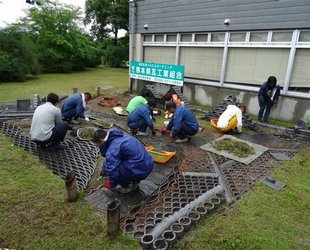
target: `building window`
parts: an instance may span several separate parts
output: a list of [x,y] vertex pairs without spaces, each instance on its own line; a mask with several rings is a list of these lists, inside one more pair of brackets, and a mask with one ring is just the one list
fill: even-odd
[[273,32],[272,37],[272,42],[291,42],[292,38],[292,32]]
[[292,72],[289,88],[289,90],[293,90],[303,92],[308,92],[309,94],[310,88],[310,72],[309,74],[310,66],[310,50],[308,49],[299,48],[296,51],[293,69]]
[[198,78],[210,80],[219,81],[222,66],[223,50],[222,48],[218,48],[192,47],[191,48],[187,47],[182,47],[180,50],[180,65],[185,65],[185,76],[188,77]]
[[223,33],[212,33],[211,36],[211,42],[224,42],[225,40],[225,34]]
[[208,40],[208,34],[195,34],[195,42],[207,42]]
[[267,42],[268,33],[266,32],[251,32],[250,35],[250,40],[248,41],[253,42]]
[[175,64],[175,58],[176,48],[174,47],[166,47],[158,46],[154,47],[148,46],[149,47],[144,47],[144,61],[149,62],[159,63],[168,64]]
[[230,36],[230,42],[245,42],[246,34],[247,33],[231,33]]
[[267,79],[271,75],[275,75],[280,83],[281,87],[283,87],[283,80],[284,82],[287,67],[289,54],[289,49],[283,48],[239,48],[230,48],[228,52],[228,58],[227,62],[225,80],[226,82],[259,85]]
[[167,42],[176,42],[177,36],[175,35],[167,35]]
[[164,35],[155,35],[155,42],[164,42]]
[[152,35],[144,35],[144,42],[152,42]]
[[181,34],[181,42],[191,42],[192,40],[192,34]]
[[299,37],[299,42],[310,42],[310,31],[301,31]]

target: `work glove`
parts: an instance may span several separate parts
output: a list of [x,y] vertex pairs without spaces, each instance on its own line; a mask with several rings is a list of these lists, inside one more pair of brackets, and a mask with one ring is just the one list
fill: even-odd
[[161,132],[163,135],[166,134],[167,130],[165,126],[164,128],[161,129]]
[[112,189],[112,187],[109,180],[108,180],[104,183],[104,187],[108,189]]
[[85,117],[85,121],[88,122],[89,122],[90,119],[87,117]]
[[169,139],[173,139],[173,134],[171,132],[169,135]]

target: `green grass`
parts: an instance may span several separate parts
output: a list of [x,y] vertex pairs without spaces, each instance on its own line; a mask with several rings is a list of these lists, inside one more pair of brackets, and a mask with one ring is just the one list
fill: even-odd
[[111,91],[111,89],[121,92],[128,90],[128,69],[121,69],[100,67],[96,69],[87,69],[87,71],[64,74],[41,74],[35,79],[28,80],[25,82],[20,82],[0,83],[0,98],[1,102],[14,102],[18,99],[32,98],[34,94],[38,94],[42,97],[46,96],[48,93],[53,92],[60,95],[66,94],[70,94],[73,92],[73,88],[77,88],[79,92],[87,92],[96,93],[97,86],[101,86],[101,93],[107,93]]
[[[139,249],[139,243],[129,237],[121,236],[114,238],[109,238],[106,234],[106,220],[105,215],[94,211],[82,198],[84,194],[80,193],[78,202],[68,203],[66,193],[64,181],[52,174],[50,170],[43,166],[35,156],[17,147],[11,146],[12,140],[0,133],[0,248],[21,249]],[[310,221],[310,154],[308,150],[300,153],[292,160],[285,162],[281,168],[274,171],[273,176],[287,185],[280,193],[260,184],[243,196],[241,200],[236,203],[234,208],[229,209],[226,216],[222,216],[218,218],[214,215],[200,222],[194,231],[180,241],[174,249],[309,249]],[[97,85],[103,88],[110,86],[115,86],[110,89],[102,90],[103,93],[128,90],[128,69],[117,69],[99,68],[88,70],[84,72],[68,74],[45,74],[36,79],[21,83],[0,83],[0,101],[14,101],[19,98],[30,98],[37,93],[42,97],[52,91],[59,94],[72,93],[72,88],[78,88],[79,92],[89,91],[95,93]],[[159,130],[163,125],[164,117],[158,116],[156,123]],[[205,130],[209,129],[209,122],[204,120],[199,122],[206,126]],[[244,133],[250,133],[245,128]],[[208,110],[207,106],[202,108]]]
[[214,148],[218,150],[222,150],[226,151],[231,154],[233,154],[241,158],[247,157],[254,154],[254,148],[250,145],[247,143],[239,141],[230,138],[226,138],[216,141],[215,140],[212,144]]
[[138,243],[131,238],[125,236],[121,236],[114,238],[109,238],[106,233],[106,218],[104,214],[93,211],[89,204],[80,197],[77,202],[71,203],[67,202],[67,193],[64,181],[52,174],[52,172],[40,163],[32,154],[12,145],[12,141],[0,133],[0,222],[0,248],[19,249],[138,249]]
[[294,157],[292,160],[285,162],[281,168],[274,171],[272,175],[278,180],[283,182],[287,185],[280,191],[276,191],[261,183],[257,184],[254,189],[245,194],[225,215],[219,217],[215,220],[210,218],[200,222],[194,231],[179,244],[175,249],[282,249],[306,249],[310,249],[310,175],[310,155],[309,151],[305,150]]

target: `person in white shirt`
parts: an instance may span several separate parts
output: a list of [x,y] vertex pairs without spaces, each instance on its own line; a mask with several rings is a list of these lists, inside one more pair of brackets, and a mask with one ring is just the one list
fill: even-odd
[[233,130],[236,128],[239,133],[241,133],[242,129],[242,115],[246,110],[246,106],[241,103],[240,103],[236,105],[228,105],[226,109],[220,116],[217,122],[217,127],[221,130],[227,132],[225,131]]
[[32,120],[30,131],[31,140],[35,142],[45,148],[58,150],[60,149],[64,149],[64,145],[60,143],[64,140],[69,126],[68,122],[62,122],[61,117],[62,119],[61,110],[56,106],[59,101],[59,96],[53,93],[49,93],[47,97],[47,102],[37,107],[35,110]]

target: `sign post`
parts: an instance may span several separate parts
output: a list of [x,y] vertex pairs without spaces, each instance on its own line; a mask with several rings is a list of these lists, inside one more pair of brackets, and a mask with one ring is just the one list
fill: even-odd
[[162,64],[149,62],[131,61],[130,64],[130,77],[136,79],[158,82],[172,85],[183,86],[184,78],[184,66],[166,64]]

